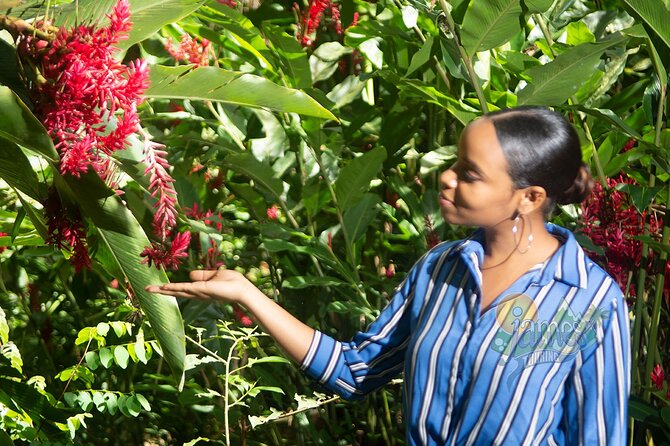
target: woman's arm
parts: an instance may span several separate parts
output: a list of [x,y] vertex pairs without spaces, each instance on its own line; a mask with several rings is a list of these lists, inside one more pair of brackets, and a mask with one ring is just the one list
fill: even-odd
[[171,295],[177,297],[234,303],[240,304],[250,312],[267,333],[271,335],[291,358],[298,363],[302,362],[310,346],[315,331],[297,319],[272,300],[266,296],[240,273],[233,270],[195,270],[190,273],[191,282],[171,283],[159,286],[153,285],[145,289],[150,292]]

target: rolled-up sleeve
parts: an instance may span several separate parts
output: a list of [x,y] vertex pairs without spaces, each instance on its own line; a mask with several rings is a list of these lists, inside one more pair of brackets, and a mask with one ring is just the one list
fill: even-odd
[[403,367],[405,353],[411,330],[411,307],[413,300],[413,282],[419,268],[418,263],[397,290],[389,303],[374,322],[368,327],[367,331],[357,333],[350,342],[340,342],[319,331],[315,332],[308,352],[303,360],[301,367],[307,376],[317,381],[327,389],[347,399],[357,399],[383,385],[399,373]]

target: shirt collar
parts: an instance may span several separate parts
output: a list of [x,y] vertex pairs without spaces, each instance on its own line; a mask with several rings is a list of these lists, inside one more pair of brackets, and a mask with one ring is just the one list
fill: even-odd
[[[561,245],[555,253],[545,262],[536,279],[538,285],[543,286],[552,280],[556,280],[571,286],[583,288],[587,288],[587,258],[583,250],[577,242],[572,232],[560,226],[550,223],[544,225],[550,233],[562,241]],[[478,229],[471,236],[461,242],[455,250],[453,256],[457,253],[470,265],[475,267],[479,276],[479,271],[484,254],[483,243],[483,230]],[[471,264],[476,259],[476,265]]]

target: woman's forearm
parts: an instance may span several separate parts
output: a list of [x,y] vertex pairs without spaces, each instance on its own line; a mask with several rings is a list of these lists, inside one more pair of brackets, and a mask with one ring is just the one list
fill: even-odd
[[314,330],[296,318],[283,308],[271,299],[264,295],[260,290],[255,289],[238,302],[245,307],[255,318],[268,334],[270,334],[280,346],[292,359],[298,363],[302,362],[308,351],[314,334]]

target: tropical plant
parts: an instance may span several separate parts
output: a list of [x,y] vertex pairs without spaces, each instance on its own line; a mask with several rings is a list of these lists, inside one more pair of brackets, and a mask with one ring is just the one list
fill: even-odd
[[581,136],[583,153],[599,183],[586,205],[558,208],[552,219],[574,230],[585,247],[618,280],[630,304],[633,362],[630,435],[633,444],[670,442],[670,392],[668,382],[669,265],[667,88],[670,41],[668,1],[648,0],[329,1],[287,2],[178,0],[0,1],[0,234],[0,441],[9,444],[37,441],[59,444],[404,444],[399,380],[354,405],[324,394],[307,382],[240,308],[177,301],[145,292],[145,285],[183,279],[188,268],[236,268],[307,324],[344,339],[374,319],[414,260],[440,240],[461,238],[465,230],[441,223],[436,199],[438,170],[453,160],[458,133],[469,121],[491,110],[522,104],[551,106],[570,118]]

